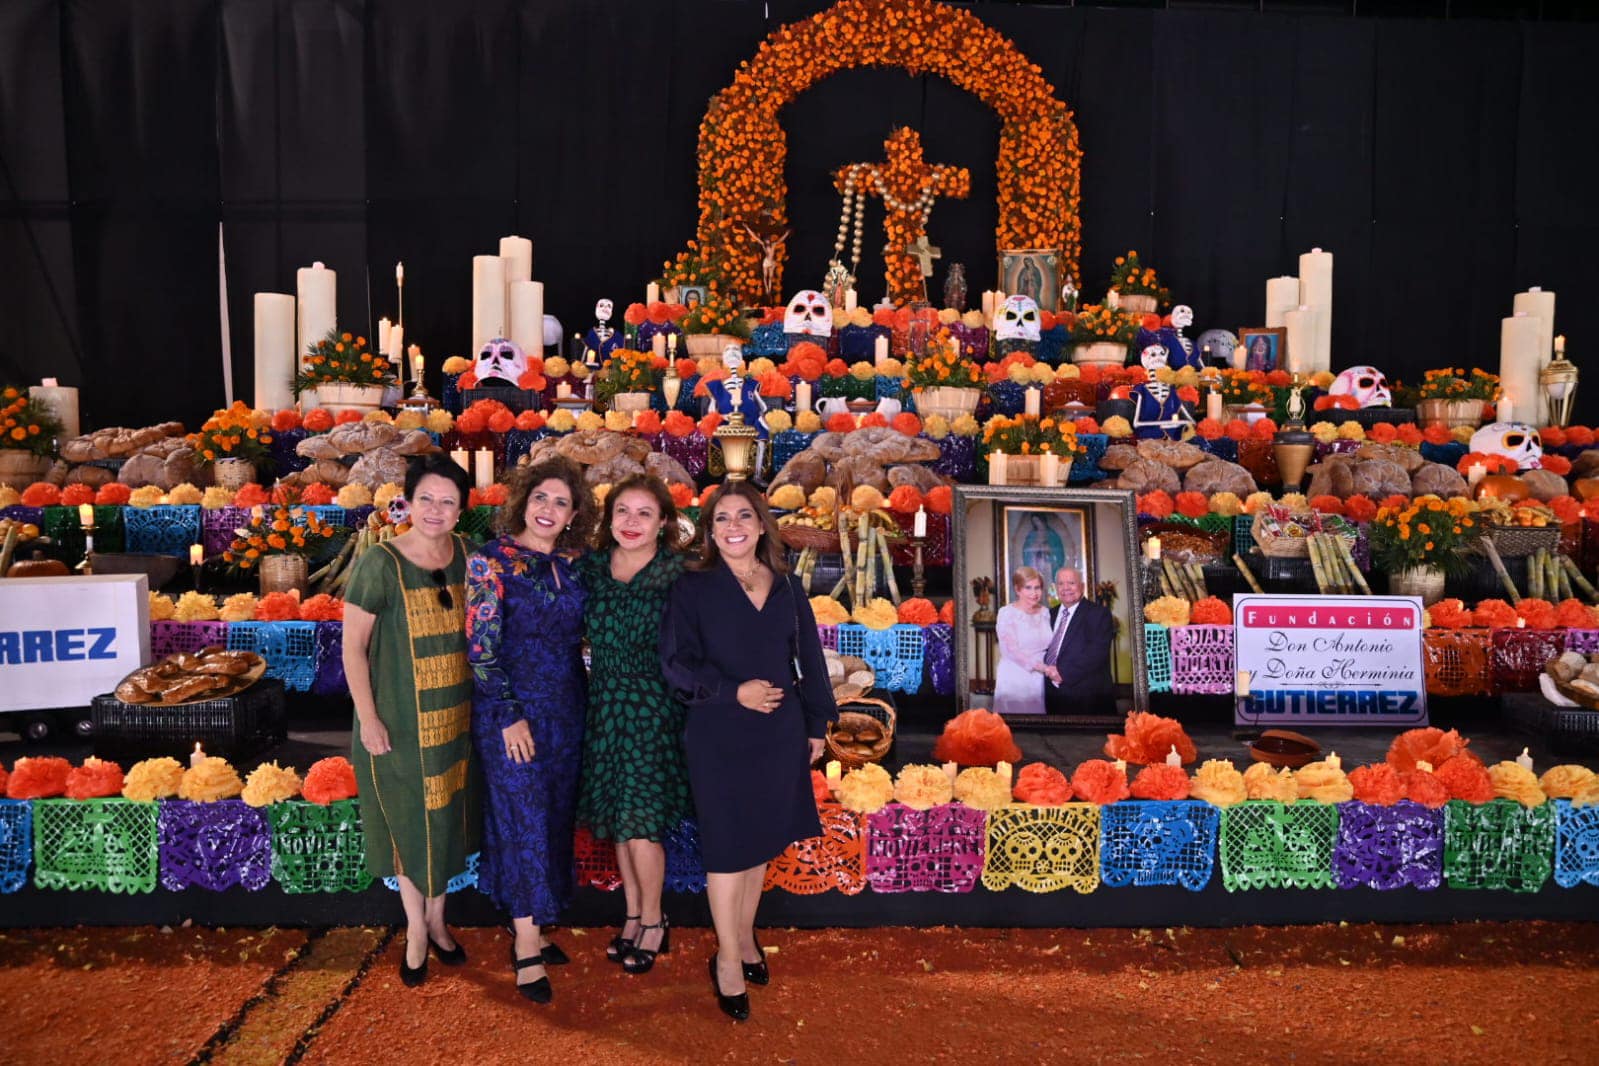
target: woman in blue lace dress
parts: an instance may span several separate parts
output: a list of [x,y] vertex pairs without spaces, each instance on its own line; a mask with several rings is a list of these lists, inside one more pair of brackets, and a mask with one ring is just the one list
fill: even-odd
[[513,960],[519,993],[536,1002],[548,1002],[552,992],[544,965],[566,961],[563,953],[543,939],[540,927],[556,920],[572,897],[574,820],[586,708],[584,668],[581,656],[585,592],[566,553],[582,546],[594,520],[592,499],[576,465],[559,457],[517,471],[499,518],[500,535],[472,556],[467,571],[467,637],[474,684],[472,731],[485,782],[483,841],[478,887],[511,915],[514,934]]

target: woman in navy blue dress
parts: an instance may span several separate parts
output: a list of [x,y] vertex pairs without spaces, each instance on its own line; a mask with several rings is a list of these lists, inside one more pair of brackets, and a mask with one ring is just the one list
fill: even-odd
[[[762,495],[746,482],[729,482],[716,493],[700,561],[673,586],[660,636],[664,676],[689,708],[684,741],[707,878],[707,893],[719,945],[709,969],[720,1007],[739,1021],[749,1016],[746,983],[766,984],[770,974],[753,929],[767,863],[795,841],[821,834],[808,768],[821,754],[826,724],[837,716],[813,613],[796,580],[788,575],[777,530]],[[804,679],[796,680],[792,663],[797,657]]]
[[548,1002],[552,992],[544,966],[566,961],[564,953],[543,938],[540,927],[556,920],[574,891],[573,830],[586,707],[585,675],[581,654],[585,592],[565,552],[585,544],[595,510],[577,465],[557,458],[516,472],[498,520],[502,534],[474,554],[467,566],[467,636],[474,683],[472,732],[485,783],[483,841],[478,887],[511,915],[514,934],[513,958],[519,993],[536,1002]]

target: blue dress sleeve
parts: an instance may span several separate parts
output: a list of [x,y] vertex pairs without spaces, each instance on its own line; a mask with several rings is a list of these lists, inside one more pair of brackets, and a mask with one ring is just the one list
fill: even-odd
[[796,603],[795,613],[797,626],[796,641],[803,673],[801,698],[806,722],[806,735],[811,738],[824,738],[827,724],[837,720],[838,712],[812,608],[795,578],[789,575],[787,582]]
[[726,677],[708,661],[690,581],[678,580],[667,599],[659,637],[659,650],[664,678],[681,701],[691,706],[720,701],[735,701],[739,682]]
[[505,604],[501,564],[480,551],[469,558],[467,569],[467,608],[466,612],[468,659],[472,669],[474,684],[473,712],[502,730],[521,718],[520,708],[514,694],[509,673],[501,661]]

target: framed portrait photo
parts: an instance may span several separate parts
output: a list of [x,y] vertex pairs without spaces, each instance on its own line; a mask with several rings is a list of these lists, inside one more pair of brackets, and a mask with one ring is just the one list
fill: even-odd
[[691,313],[700,308],[706,302],[707,292],[706,287],[695,285],[683,285],[678,287],[678,301]]
[[1055,575],[1063,566],[1081,570],[1085,585],[1092,588],[1094,581],[1094,563],[1092,521],[1086,507],[1069,505],[1002,503],[999,507],[1001,537],[996,537],[996,588],[1000,590],[1001,603],[1011,599],[1011,577],[1019,567],[1030,567],[1039,573],[1047,590],[1052,587]]
[[1243,327],[1238,332],[1238,342],[1245,348],[1245,370],[1267,372],[1287,368],[1286,351],[1286,327]]

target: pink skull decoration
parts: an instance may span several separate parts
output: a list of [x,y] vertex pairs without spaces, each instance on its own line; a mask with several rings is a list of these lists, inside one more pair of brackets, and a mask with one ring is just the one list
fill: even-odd
[[1391,394],[1384,375],[1374,367],[1362,365],[1349,368],[1339,374],[1329,389],[1329,394],[1334,396],[1345,395],[1352,396],[1362,408],[1391,406]]
[[496,378],[514,387],[527,369],[527,358],[520,346],[505,338],[494,338],[484,345],[476,357],[474,371],[480,383]]
[[783,329],[786,334],[801,334],[819,337],[830,337],[833,326],[832,308],[826,297],[816,290],[801,290],[789,301],[785,310]]

